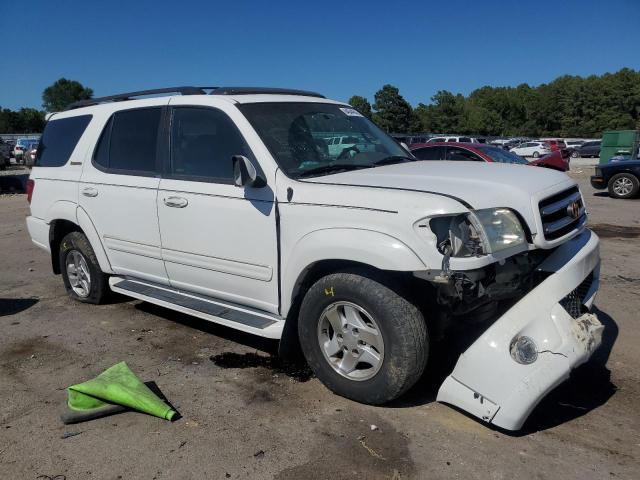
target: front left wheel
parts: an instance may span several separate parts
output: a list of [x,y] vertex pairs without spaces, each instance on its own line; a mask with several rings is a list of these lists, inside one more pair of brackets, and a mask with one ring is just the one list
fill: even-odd
[[390,288],[386,278],[376,273],[355,270],[327,275],[319,280],[308,290],[301,305],[298,327],[300,343],[307,361],[318,378],[331,390],[339,395],[367,404],[384,404],[402,395],[420,378],[426,366],[429,347],[429,339],[425,321],[421,312],[412,302]]
[[108,285],[108,276],[102,272],[94,251],[85,235],[80,232],[71,232],[62,239],[59,250],[59,262],[64,284],[69,296],[77,301],[95,304],[103,303],[110,293]]

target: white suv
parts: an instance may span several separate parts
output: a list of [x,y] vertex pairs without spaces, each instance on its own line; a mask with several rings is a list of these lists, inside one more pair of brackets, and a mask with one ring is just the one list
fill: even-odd
[[[51,253],[53,271],[61,275],[70,297],[83,302],[101,303],[110,290],[250,333],[279,340],[282,355],[301,350],[318,378],[334,392],[361,402],[380,404],[394,399],[413,386],[425,370],[431,342],[464,325],[485,322],[484,332],[464,353],[439,390],[438,398],[505,429],[519,429],[540,398],[566,378],[573,367],[586,361],[599,344],[602,326],[589,311],[598,287],[599,260],[597,235],[585,228],[585,207],[576,183],[563,173],[524,166],[478,162],[418,162],[390,137],[350,106],[314,93],[273,89],[183,87],[132,93],[81,102],[49,118],[27,187],[31,213],[26,222],[34,243]],[[326,138],[356,137],[359,141],[338,151],[329,148]],[[140,99],[134,97],[172,91],[177,95]]]
[[548,154],[552,151],[550,147],[547,143],[540,141],[531,141],[522,143],[515,147],[509,150],[511,152],[523,157],[529,157],[538,158],[541,156]]

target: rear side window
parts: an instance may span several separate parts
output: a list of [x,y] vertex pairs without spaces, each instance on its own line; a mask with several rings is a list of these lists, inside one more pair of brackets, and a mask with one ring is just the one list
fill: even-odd
[[69,159],[79,140],[91,120],[92,115],[81,115],[47,122],[39,145],[35,162],[35,166],[46,167],[59,167],[65,165]]
[[460,137],[459,140],[459,142],[464,143],[471,143],[471,138],[467,137]]
[[468,150],[460,148],[453,147],[449,147],[447,153],[446,158],[447,160],[466,161],[484,161],[478,155]]
[[432,148],[426,147],[428,148],[422,148],[411,151],[415,157],[420,160],[442,160],[444,157],[444,147],[430,147]]
[[162,113],[162,108],[149,108],[121,111],[114,114],[110,119],[104,129],[94,155],[94,164],[104,169],[111,170],[115,173],[146,174],[158,172],[157,164],[158,134]]
[[171,175],[198,181],[216,181],[220,183],[231,183],[233,177],[232,156],[237,155],[243,155],[252,159],[251,151],[233,122],[226,114],[221,111],[211,108],[181,107],[173,109],[173,115],[171,125]]

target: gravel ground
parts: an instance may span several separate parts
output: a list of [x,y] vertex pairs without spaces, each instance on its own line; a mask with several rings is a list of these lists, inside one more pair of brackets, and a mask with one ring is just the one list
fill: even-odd
[[[542,479],[640,479],[640,335],[637,322],[640,305],[640,201],[618,201],[591,189],[587,180],[593,169],[575,163],[572,175],[580,181],[591,215],[590,224],[602,238],[602,283],[595,307],[605,327],[604,343],[594,358],[540,404],[521,433],[513,435],[493,429],[449,407],[434,402],[438,378],[447,373],[438,354],[431,358],[430,370],[417,386],[397,403],[383,407],[367,407],[333,395],[303,368],[284,365],[269,356],[276,344],[134,300],[121,299],[109,305],[91,306],[73,302],[66,296],[60,278],[52,275],[49,257],[30,243],[24,222],[29,210],[24,195],[0,195],[0,349],[0,479],[35,479],[42,475],[62,475],[67,479],[215,479],[219,478],[280,479],[408,479],[412,478],[511,479],[515,477]],[[183,417],[172,423],[137,413],[127,413],[67,427],[58,420],[66,399],[64,387],[90,378],[122,359],[145,381],[154,381]]]

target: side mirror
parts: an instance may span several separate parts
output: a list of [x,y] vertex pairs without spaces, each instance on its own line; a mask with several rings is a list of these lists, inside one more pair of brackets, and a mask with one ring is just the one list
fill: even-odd
[[240,155],[232,155],[234,182],[237,187],[251,187],[258,188],[266,186],[266,180],[259,174],[254,166],[247,157]]

